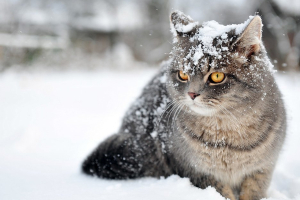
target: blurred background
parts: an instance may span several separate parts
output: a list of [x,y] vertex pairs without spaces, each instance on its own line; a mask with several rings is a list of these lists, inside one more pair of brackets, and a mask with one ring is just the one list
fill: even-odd
[[0,72],[9,69],[43,69],[58,70],[85,69],[90,70],[102,68],[125,69],[146,66],[156,66],[163,60],[167,59],[172,45],[172,37],[169,30],[169,15],[172,10],[181,10],[199,22],[214,20],[222,24],[243,23],[249,15],[253,15],[257,12],[262,17],[264,25],[263,32],[263,40],[272,62],[278,70],[289,71],[300,71],[300,0],[257,0],[253,1],[241,0],[216,0],[212,1],[202,0],[115,0],[0,0]]

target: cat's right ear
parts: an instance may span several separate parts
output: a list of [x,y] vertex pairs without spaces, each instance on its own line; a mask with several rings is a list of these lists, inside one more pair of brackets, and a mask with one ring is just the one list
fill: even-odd
[[190,16],[186,15],[180,11],[175,11],[171,13],[170,19],[171,25],[171,32],[173,33],[174,37],[187,37],[192,35],[196,32],[196,28],[198,24],[198,22],[194,22],[193,20]]

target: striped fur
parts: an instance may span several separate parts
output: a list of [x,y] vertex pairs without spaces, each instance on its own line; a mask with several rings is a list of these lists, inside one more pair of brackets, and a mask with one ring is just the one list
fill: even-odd
[[[263,45],[257,36],[253,43],[251,35],[260,34],[261,22],[257,16],[251,21],[242,34],[236,35],[234,30],[227,32],[229,39],[221,44],[219,38],[215,38],[213,45],[217,48],[221,46],[229,50],[221,53],[221,57],[217,58],[208,54],[204,54],[198,65],[194,65],[187,70],[190,77],[189,82],[183,82],[178,79],[178,71],[192,61],[186,58],[190,49],[194,49],[202,42],[189,39],[202,27],[181,13],[176,12],[172,14],[171,21],[174,26],[182,19],[185,26],[192,22],[195,26],[187,32],[175,34],[177,41],[172,52],[172,58],[164,64],[159,72],[144,89],[140,97],[135,101],[126,114],[119,132],[100,144],[84,162],[82,168],[85,173],[103,178],[114,179],[123,179],[149,176],[158,177],[176,174],[182,177],[188,177],[195,186],[202,188],[212,186],[225,197],[234,200],[255,200],[265,197],[280,150],[284,141],[286,128],[286,117],[281,95],[275,82]],[[208,84],[210,74],[215,71],[221,71],[226,74],[226,78],[221,84]],[[193,92],[201,94],[196,98],[191,100],[186,92]]]

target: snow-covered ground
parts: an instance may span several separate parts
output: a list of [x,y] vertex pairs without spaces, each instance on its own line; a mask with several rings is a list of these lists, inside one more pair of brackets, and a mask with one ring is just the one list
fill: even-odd
[[[95,147],[101,141],[118,130],[123,115],[125,111],[147,82],[155,73],[157,69],[142,69],[144,70],[118,71],[79,72],[47,73],[21,73],[7,72],[0,75],[0,200],[66,200],[70,199],[75,200],[105,199],[114,200],[120,199],[141,200],[167,200],[198,199],[213,200],[224,199],[212,188],[201,190],[191,185],[187,179],[174,176],[164,179],[145,178],[136,180],[117,181],[103,180],[83,175],[80,171],[81,162]],[[277,74],[277,79],[285,100],[288,113],[288,136],[275,171],[269,193],[269,199],[300,199],[300,102],[300,73],[291,75],[283,74]]]

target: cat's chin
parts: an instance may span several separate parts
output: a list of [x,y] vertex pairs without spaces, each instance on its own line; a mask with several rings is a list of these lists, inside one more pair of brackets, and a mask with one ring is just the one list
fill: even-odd
[[204,107],[206,106],[201,106],[193,104],[191,105],[189,105],[189,106],[191,110],[192,111],[197,114],[203,116],[213,116],[216,112],[216,110],[212,108]]

